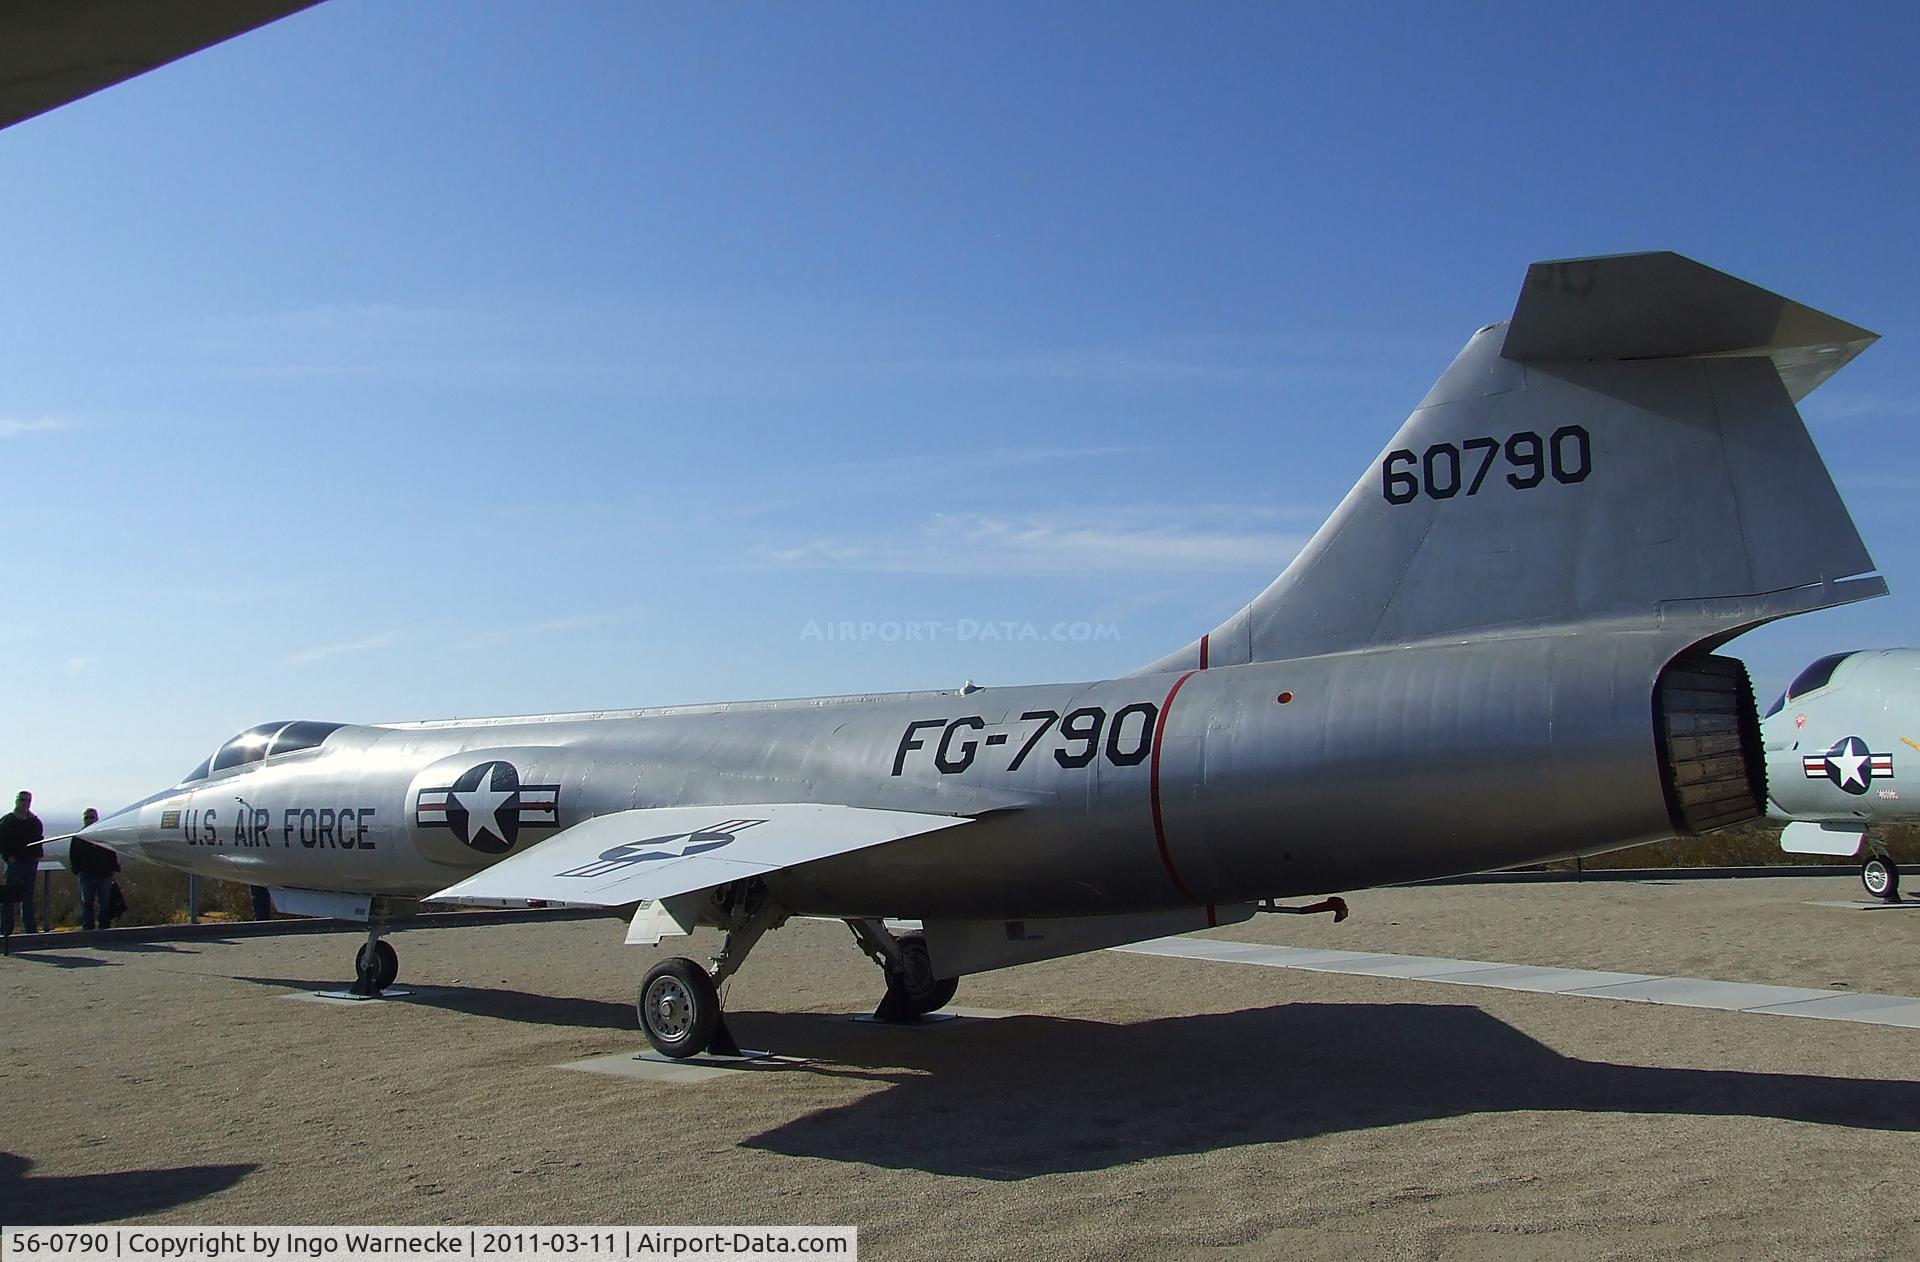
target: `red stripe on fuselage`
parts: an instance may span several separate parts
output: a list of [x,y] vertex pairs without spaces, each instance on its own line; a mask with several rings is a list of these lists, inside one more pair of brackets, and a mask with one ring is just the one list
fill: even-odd
[[1165,835],[1160,793],[1160,769],[1162,740],[1172,704],[1182,687],[1196,671],[1188,671],[1175,680],[1161,706],[1155,725],[1153,746],[1149,762],[1149,783],[1151,812],[1155,841],[1165,869],[1176,890],[1189,901],[1197,903],[1201,901],[1188,889],[1180,877],[1172,859]]

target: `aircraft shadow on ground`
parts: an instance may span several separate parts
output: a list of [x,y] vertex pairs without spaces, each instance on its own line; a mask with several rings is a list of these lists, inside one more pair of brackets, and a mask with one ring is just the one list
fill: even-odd
[[45,964],[60,968],[84,968],[113,965],[119,962],[86,956],[65,954],[57,951],[28,949],[11,952],[13,957],[32,963]]
[[[428,983],[392,1001],[445,1009],[483,1017],[559,1027],[604,1028],[628,1031],[639,1035],[634,1006],[591,999],[552,996],[514,990]],[[352,983],[350,979],[326,981],[248,976],[236,980],[299,991],[344,990]],[[408,989],[403,979],[397,988]]]
[[0,1198],[8,1225],[50,1226],[100,1223],[169,1210],[231,1187],[259,1167],[253,1164],[191,1166],[162,1169],[136,1169],[103,1174],[30,1176],[33,1160],[10,1152],[0,1152]]
[[[92,949],[130,953],[165,954],[200,954],[198,947],[186,947],[166,942],[136,941],[109,941],[92,944]],[[221,944],[229,944],[224,940],[216,940]]]
[[1290,1005],[1121,1025],[1042,1017],[1003,1018],[900,1031],[797,1015],[742,1013],[729,1018],[743,1042],[830,1063],[916,1067],[855,1103],[806,1115],[745,1141],[751,1149],[934,1173],[1005,1180],[1102,1169],[1142,1159],[1299,1139],[1460,1115],[1527,1110],[1758,1117],[1899,1132],[1920,1130],[1920,1083],[1726,1070],[1657,1068],[1586,1061],[1565,1056],[1470,1005]]

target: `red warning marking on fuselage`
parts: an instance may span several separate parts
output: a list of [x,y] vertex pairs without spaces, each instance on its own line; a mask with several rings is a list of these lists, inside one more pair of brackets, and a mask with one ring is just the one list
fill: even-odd
[[[1185,672],[1175,680],[1162,704],[1156,721],[1152,749],[1149,762],[1149,794],[1154,836],[1163,865],[1172,883],[1181,896],[1194,903],[1201,902],[1183,882],[1172,859],[1166,836],[1160,794],[1160,768],[1163,737],[1171,707],[1179,690],[1198,670]],[[1209,905],[1209,924],[1213,921],[1212,910]]]

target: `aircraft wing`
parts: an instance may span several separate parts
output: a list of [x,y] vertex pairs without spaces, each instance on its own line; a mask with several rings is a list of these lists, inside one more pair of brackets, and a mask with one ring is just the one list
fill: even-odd
[[575,825],[436,894],[432,901],[455,902],[528,899],[605,906],[663,899],[888,842],[968,823],[970,818],[811,802],[636,809],[599,816]]

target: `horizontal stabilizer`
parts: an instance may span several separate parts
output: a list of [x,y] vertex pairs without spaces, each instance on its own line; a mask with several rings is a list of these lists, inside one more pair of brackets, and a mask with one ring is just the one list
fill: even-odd
[[1513,361],[1632,360],[1762,355],[1772,360],[1787,391],[1796,403],[1878,338],[1873,333],[1670,251],[1534,263],[1529,269],[1500,353]]
[[619,906],[684,894],[896,840],[968,823],[969,818],[818,803],[776,803],[636,809],[599,816],[579,823],[432,896],[432,902],[470,902],[503,899],[532,899],[600,906]]

